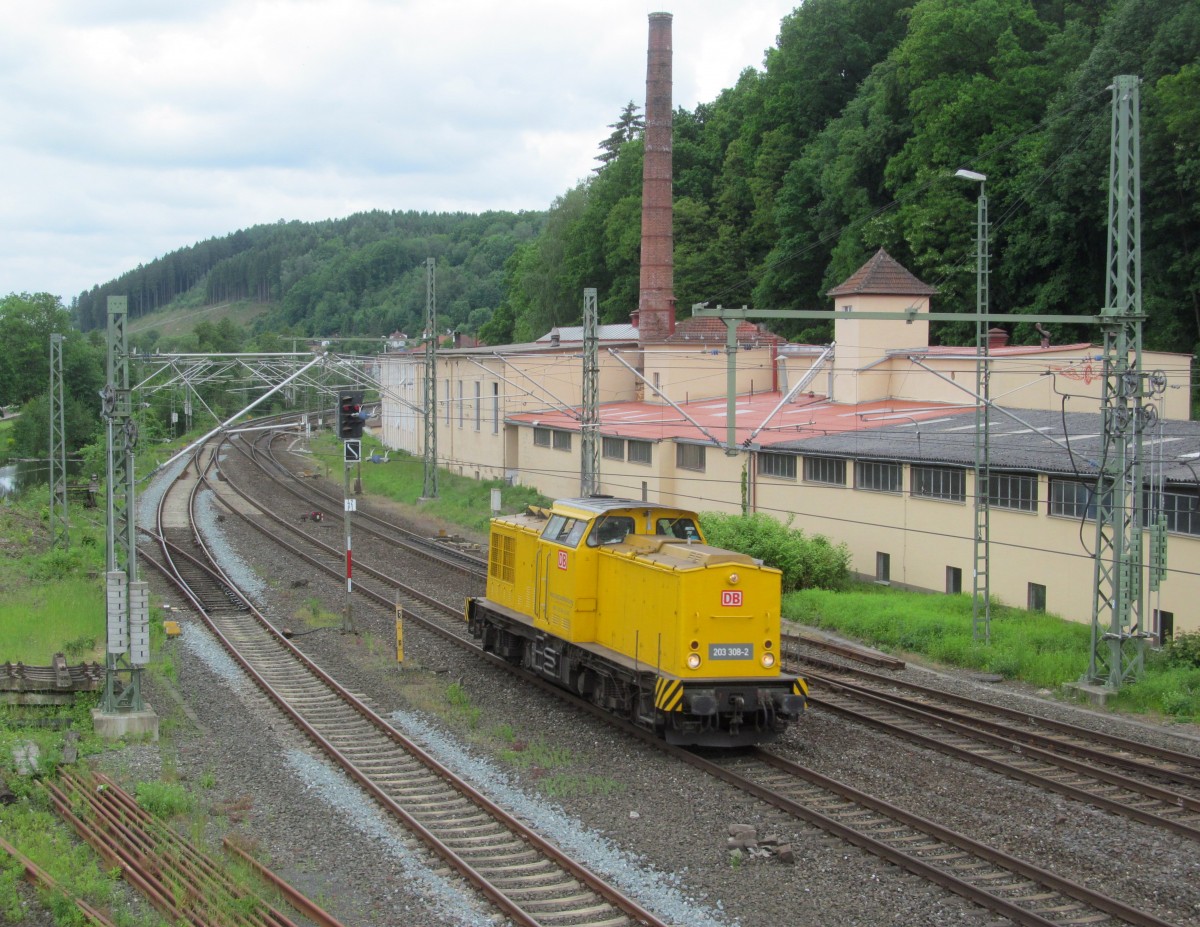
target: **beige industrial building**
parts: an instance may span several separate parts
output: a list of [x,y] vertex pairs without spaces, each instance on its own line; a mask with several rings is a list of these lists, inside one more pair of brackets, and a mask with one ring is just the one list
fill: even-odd
[[[831,346],[788,345],[747,322],[737,328],[735,424],[730,439],[724,325],[711,319],[687,319],[658,342],[639,342],[632,326],[601,326],[599,355],[600,447],[600,492],[724,512],[763,511],[849,547],[854,571],[868,578],[934,591],[971,591],[974,556],[976,349],[928,345],[931,289],[881,251],[832,293],[836,338]],[[993,596],[1006,604],[1043,608],[1075,620],[1090,622],[1094,579],[1095,507],[1089,491],[1103,445],[1099,410],[1103,362],[1092,344],[1010,346],[994,331],[989,351],[990,583]],[[580,415],[583,372],[581,329],[558,329],[534,344],[438,351],[438,456],[443,468],[470,476],[531,485],[553,498],[581,492]],[[1200,499],[1196,467],[1200,465],[1200,426],[1189,421],[1191,356],[1145,351],[1143,368],[1154,373],[1154,421],[1144,433],[1152,497],[1166,521],[1169,538],[1166,579],[1147,601],[1149,631],[1200,630],[1200,618],[1185,603],[1200,601]],[[423,454],[424,355],[416,352],[385,355],[381,367],[384,442],[416,455]],[[858,313],[909,310],[912,321],[868,320]]]

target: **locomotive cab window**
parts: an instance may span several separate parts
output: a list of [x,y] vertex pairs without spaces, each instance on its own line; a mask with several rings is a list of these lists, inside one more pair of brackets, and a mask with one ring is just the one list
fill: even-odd
[[598,519],[588,538],[588,546],[594,546],[621,543],[627,535],[635,532],[635,523],[633,518],[628,516],[611,516]]
[[576,547],[583,535],[588,523],[582,520],[559,515],[553,515],[541,535],[542,539],[554,542],[569,547]]
[[669,536],[686,540],[700,540],[699,532],[693,519],[689,517],[678,517],[676,518],[661,518],[657,519],[655,531],[656,535]]

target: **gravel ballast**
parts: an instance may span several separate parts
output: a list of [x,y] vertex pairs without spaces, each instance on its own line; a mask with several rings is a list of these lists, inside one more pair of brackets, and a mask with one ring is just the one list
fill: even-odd
[[[834,927],[883,924],[992,925],[1004,920],[640,744],[412,625],[405,631],[406,665],[397,667],[391,648],[395,620],[389,611],[356,603],[357,636],[326,630],[300,635],[294,643],[385,718],[532,826],[670,922],[701,927],[818,924]],[[126,783],[157,776],[166,768],[179,774],[210,809],[212,837],[231,831],[244,837],[268,865],[352,926],[489,924],[503,921],[323,759],[250,683],[194,618],[180,610],[186,633],[170,647],[176,681],[148,680],[149,698],[168,722],[162,744],[114,750],[103,757],[108,770]],[[1178,925],[1200,924],[1200,890],[1193,843],[1061,798],[815,711],[786,734],[779,751],[813,768],[1064,876],[1096,887]],[[222,506],[211,497],[202,503],[202,531],[231,577],[255,595],[274,622],[300,628],[313,599],[339,612],[344,584],[268,548],[264,536],[230,515],[218,520]],[[1048,699],[1007,684],[983,686],[959,674],[910,668],[898,676],[1130,735],[1200,755],[1200,739]],[[734,859],[725,845],[730,824],[750,824],[795,847],[794,865],[769,858]],[[411,582],[449,601],[468,591],[466,580],[415,566]],[[237,453],[225,455],[230,478],[247,479],[250,471]],[[292,496],[263,489],[285,511],[303,508]],[[355,558],[385,555],[355,538]],[[178,602],[164,590],[156,601]]]

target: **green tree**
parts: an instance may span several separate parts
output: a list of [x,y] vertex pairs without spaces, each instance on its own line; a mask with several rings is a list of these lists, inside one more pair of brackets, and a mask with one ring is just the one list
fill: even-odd
[[639,137],[644,130],[645,126],[644,119],[639,115],[637,106],[631,99],[624,107],[620,116],[616,122],[607,126],[614,130],[600,145],[601,153],[594,159],[601,162],[601,167],[595,169],[600,172],[604,166],[615,160],[618,156],[622,145]]
[[44,292],[35,294],[11,294],[0,299],[0,343],[5,344],[0,356],[0,405],[6,406],[23,403],[48,389],[50,335],[54,333],[65,334],[72,328],[70,314],[62,305],[59,297]]

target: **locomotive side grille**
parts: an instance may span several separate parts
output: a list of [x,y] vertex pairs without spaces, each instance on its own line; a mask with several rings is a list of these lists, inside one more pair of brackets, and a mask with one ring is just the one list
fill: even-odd
[[493,534],[490,546],[489,565],[489,575],[497,581],[512,584],[515,579],[515,538],[509,535]]

